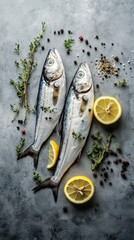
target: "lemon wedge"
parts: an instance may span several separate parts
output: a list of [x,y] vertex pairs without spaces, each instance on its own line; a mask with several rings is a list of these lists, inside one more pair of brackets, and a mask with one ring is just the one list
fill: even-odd
[[102,123],[103,124],[108,125],[116,122],[121,116],[122,112],[122,108],[119,102],[116,98],[109,96],[102,96],[98,98],[97,98],[94,104],[94,114],[98,121]]
[[94,193],[94,185],[92,181],[88,177],[84,176],[75,176],[71,178],[66,182],[66,183],[64,187],[64,192],[67,199],[73,203],[78,204],[82,204],[90,200]]
[[57,143],[53,140],[50,140],[49,150],[49,154],[48,159],[47,169],[49,169],[53,167],[54,167],[54,166],[56,163],[58,157],[59,151],[59,147]]

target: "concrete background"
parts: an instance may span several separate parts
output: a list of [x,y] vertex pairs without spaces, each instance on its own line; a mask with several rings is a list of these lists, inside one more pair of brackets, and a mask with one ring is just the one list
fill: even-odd
[[[118,0],[109,1],[109,0],[42,0],[21,0],[17,1],[13,0],[0,0],[0,117],[0,137],[1,141],[0,148],[0,240],[19,240],[72,239],[115,240],[132,240],[134,235],[134,156],[133,152],[134,142],[133,138],[134,122],[134,115],[133,100],[134,86],[133,82],[134,66],[134,1]],[[123,112],[121,120],[112,131],[116,137],[121,143],[123,151],[123,158],[129,160],[130,164],[127,174],[128,180],[126,181],[120,177],[120,168],[111,163],[115,173],[109,177],[112,182],[112,188],[107,184],[102,188],[99,183],[100,177],[94,180],[90,167],[90,162],[87,158],[86,153],[91,146],[92,142],[90,134],[80,162],[72,166],[63,179],[60,186],[59,192],[58,203],[54,202],[52,194],[50,190],[39,191],[35,196],[31,190],[35,185],[33,178],[33,160],[29,157],[25,158],[17,163],[15,148],[22,134],[16,129],[18,122],[11,123],[13,115],[9,105],[17,102],[16,94],[13,88],[9,83],[10,78],[16,79],[17,75],[17,71],[14,63],[17,57],[14,51],[14,45],[17,41],[21,44],[24,57],[28,49],[28,45],[38,33],[40,29],[41,21],[46,21],[46,30],[41,45],[45,45],[46,50],[42,51],[39,47],[35,58],[38,63],[37,68],[31,77],[30,92],[30,104],[32,108],[35,103],[42,66],[49,49],[55,47],[59,50],[65,66],[67,78],[67,87],[68,87],[77,68],[73,63],[75,59],[79,63],[86,60],[91,69],[94,81],[94,86],[99,83],[100,87],[98,90],[95,86],[95,98],[102,95],[111,95],[117,97],[122,104]],[[94,182],[96,189],[95,195],[89,203],[83,207],[78,207],[70,203],[65,197],[63,191],[64,185],[68,178],[77,174],[89,176]],[[128,86],[123,89],[114,86],[115,77],[101,81],[94,67],[95,59],[100,57],[101,53],[111,58],[112,55],[118,55],[122,63],[126,66],[124,71],[121,66],[119,80],[125,78],[128,82]],[[49,141],[42,149],[40,155],[38,171],[44,178],[52,174],[45,167],[47,160]],[[30,114],[26,128],[26,146],[32,143],[33,139],[35,122],[35,115]],[[67,55],[62,42],[70,36],[74,38],[73,50],[70,56]],[[98,128],[106,137],[110,130],[105,128],[94,119],[92,126],[91,133],[94,133]],[[81,34],[89,41],[93,48],[91,49],[83,43],[80,43],[78,38]],[[61,29],[62,27],[65,31],[64,35],[54,35],[52,31]],[[107,47],[103,48],[101,45],[101,42],[105,42]],[[91,51],[91,57],[87,56],[86,51]],[[63,208],[67,206],[68,212],[64,213]],[[94,35],[99,35],[99,40],[94,39]],[[74,35],[68,35],[68,30],[72,31]],[[94,51],[95,45],[99,51]],[[126,61],[131,60],[130,66]],[[50,38],[50,43],[47,42],[47,38]],[[82,49],[85,49],[85,53],[82,53]],[[110,46],[113,41],[114,46]],[[20,120],[23,115],[19,115]]]

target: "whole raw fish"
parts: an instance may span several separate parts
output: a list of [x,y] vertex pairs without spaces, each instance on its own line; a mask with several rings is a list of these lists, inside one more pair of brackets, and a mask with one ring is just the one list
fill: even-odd
[[58,187],[60,182],[62,178],[65,173],[80,155],[87,138],[90,128],[92,120],[93,112],[94,95],[94,91],[92,79],[89,67],[86,63],[82,63],[79,67],[75,75],[73,80],[68,94],[64,112],[63,126],[62,137],[62,144],[59,156],[57,167],[54,175],[50,178],[48,178],[32,190],[36,192],[44,188],[52,188],[53,193],[56,202],[57,198],[58,192]]
[[66,91],[66,80],[64,67],[60,56],[57,50],[55,49],[49,51],[45,61],[42,72],[40,81],[38,94],[37,101],[37,111],[36,120],[35,133],[34,140],[33,144],[28,147],[18,158],[19,159],[20,159],[29,155],[34,158],[34,167],[37,168],[38,162],[38,158],[40,150],[42,145],[48,138],[58,123],[64,106]]

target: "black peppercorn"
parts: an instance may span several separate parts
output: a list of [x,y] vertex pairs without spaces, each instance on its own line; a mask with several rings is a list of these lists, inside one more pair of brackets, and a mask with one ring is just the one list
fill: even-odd
[[63,211],[64,213],[68,213],[68,211],[67,207],[63,207]]
[[45,47],[43,46],[41,48],[43,52],[45,49]]
[[86,38],[85,42],[87,46],[88,44],[89,43],[87,39]]

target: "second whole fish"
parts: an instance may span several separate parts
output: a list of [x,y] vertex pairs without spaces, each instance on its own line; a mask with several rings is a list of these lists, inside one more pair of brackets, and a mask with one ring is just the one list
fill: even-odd
[[49,51],[44,64],[41,76],[37,100],[36,123],[34,140],[33,144],[28,147],[23,153],[18,156],[18,159],[20,159],[29,155],[29,156],[33,157],[34,161],[34,167],[37,168],[38,162],[39,153],[41,148],[43,144],[48,138],[51,134],[58,123],[64,106],[66,91],[66,80],[64,67],[60,56],[57,50],[55,49]]
[[39,190],[47,188],[51,188],[53,192],[55,200],[57,200],[58,190],[59,185],[62,178],[65,173],[80,155],[83,148],[85,144],[91,126],[93,113],[94,93],[93,83],[91,73],[89,68],[87,64],[83,62],[79,67],[75,75],[70,88],[67,98],[65,106],[63,124],[63,129],[61,138],[62,140],[61,148],[58,161],[57,167],[54,175],[50,178],[48,178],[42,182],[36,187],[32,190],[35,192],[39,191]]

